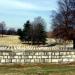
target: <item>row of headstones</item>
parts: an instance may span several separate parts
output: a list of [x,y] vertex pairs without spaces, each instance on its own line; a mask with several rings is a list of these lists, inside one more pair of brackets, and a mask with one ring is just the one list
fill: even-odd
[[69,47],[71,48],[67,47],[66,48],[64,47],[38,47],[34,46],[36,47],[32,46],[25,46],[27,47],[23,46],[25,47],[15,46],[0,46],[0,50],[14,50],[12,51],[17,50],[73,50],[73,48]]
[[40,51],[42,52],[38,52],[34,51],[36,52],[27,51],[25,52],[16,52],[18,53],[14,52],[15,53],[11,52],[0,52],[0,62],[3,63],[24,63],[29,62],[27,63],[36,62],[40,63],[41,61],[41,63],[44,62],[62,62],[60,61],[64,62],[68,62],[66,61],[70,62],[75,61],[75,52],[45,52],[47,51],[44,52]]

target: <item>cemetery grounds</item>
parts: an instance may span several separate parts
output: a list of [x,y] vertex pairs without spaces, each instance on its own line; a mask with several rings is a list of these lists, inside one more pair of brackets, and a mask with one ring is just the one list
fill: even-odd
[[[75,75],[75,63],[73,62],[74,63],[64,64],[51,64],[53,63],[49,64],[51,63],[47,63],[33,64],[0,64],[0,75]],[[10,45],[14,46],[15,45],[21,45],[21,47],[25,46],[20,44],[22,43],[19,41],[17,36],[13,36],[13,38],[12,40],[12,36],[8,36],[10,37],[5,37],[1,38],[0,36],[0,41],[1,41],[0,45],[3,45],[1,44],[5,45],[9,45],[10,47]],[[27,46],[26,44],[25,48]]]

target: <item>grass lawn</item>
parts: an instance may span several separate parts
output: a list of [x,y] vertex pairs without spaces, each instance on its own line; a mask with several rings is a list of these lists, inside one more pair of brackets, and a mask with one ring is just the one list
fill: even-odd
[[21,65],[17,64],[19,65],[16,64],[14,65],[0,65],[0,75],[75,75],[75,64],[29,64]]

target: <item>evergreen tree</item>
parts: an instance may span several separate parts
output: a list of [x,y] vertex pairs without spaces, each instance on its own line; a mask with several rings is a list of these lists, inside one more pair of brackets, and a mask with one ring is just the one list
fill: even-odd
[[31,34],[30,36],[31,32],[31,26],[30,21],[28,21],[24,24],[23,33],[24,37],[23,35],[25,41],[28,41],[28,44],[31,39]]
[[18,29],[17,32],[18,36],[19,34],[19,39],[22,41],[24,41],[24,36],[23,38],[24,35],[22,29]]
[[38,46],[41,42],[41,44],[45,44],[46,40],[46,33],[45,28],[45,24],[44,20],[40,17],[36,17],[38,18],[34,19],[34,21],[31,25],[30,21],[27,21],[24,25],[23,30],[19,29],[18,30],[18,35],[20,36],[20,40],[25,41],[29,42],[27,43],[31,42],[31,44],[38,44]]

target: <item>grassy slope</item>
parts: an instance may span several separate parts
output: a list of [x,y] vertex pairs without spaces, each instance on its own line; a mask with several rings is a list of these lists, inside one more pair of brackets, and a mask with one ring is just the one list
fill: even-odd
[[19,40],[19,36],[18,36],[6,35],[8,36],[0,37],[0,46],[9,46],[14,47],[12,46],[16,47],[20,47],[21,49],[24,48],[32,47],[32,45],[25,44],[21,44],[23,43]]
[[24,65],[1,65],[0,68],[0,75],[75,75],[75,64],[73,65],[68,64],[70,65],[64,65],[63,63],[63,65],[49,64],[33,64],[35,65],[31,64],[26,64]]
[[[33,45],[23,44],[22,43],[19,39],[19,36],[6,35],[4,37],[0,37],[0,45],[11,46],[19,46],[24,47],[31,46]],[[51,38],[47,38],[47,41],[46,42],[50,44],[54,43],[55,41],[55,40]]]
[[22,42],[20,41],[18,36],[14,36],[10,35],[8,36],[9,35],[2,37],[0,37],[0,44],[9,44],[7,45],[12,44],[20,44]]

